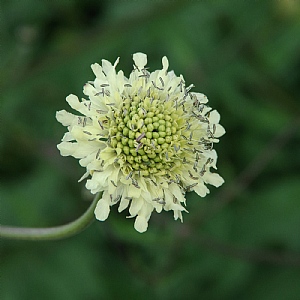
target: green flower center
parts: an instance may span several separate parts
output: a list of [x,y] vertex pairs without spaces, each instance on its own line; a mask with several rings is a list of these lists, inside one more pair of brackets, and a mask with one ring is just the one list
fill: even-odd
[[122,107],[118,110],[114,111],[114,120],[111,120],[110,133],[110,141],[111,147],[115,148],[119,159],[121,159],[126,170],[125,173],[133,171],[139,171],[143,176],[147,176],[151,174],[161,175],[165,175],[176,165],[181,164],[182,158],[182,152],[180,149],[186,144],[181,132],[184,127],[185,122],[183,118],[184,113],[181,107],[177,107],[177,110],[173,105],[174,101],[164,101],[146,96],[142,99],[135,95],[133,98],[126,98],[123,102]]

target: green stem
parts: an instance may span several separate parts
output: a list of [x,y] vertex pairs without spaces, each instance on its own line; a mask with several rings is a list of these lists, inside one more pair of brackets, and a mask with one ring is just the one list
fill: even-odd
[[16,239],[25,240],[54,240],[66,238],[76,234],[80,232],[89,226],[93,222],[95,218],[94,213],[95,208],[98,201],[102,195],[102,193],[98,193],[95,197],[92,203],[86,212],[74,221],[64,225],[60,226],[45,228],[32,228],[12,227],[8,226],[0,225],[0,238]]

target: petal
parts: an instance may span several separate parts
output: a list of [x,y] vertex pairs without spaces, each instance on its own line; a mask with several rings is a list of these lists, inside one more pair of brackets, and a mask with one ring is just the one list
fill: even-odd
[[121,200],[118,208],[118,212],[122,212],[123,210],[127,208],[130,202],[130,199],[126,197],[123,196]]
[[208,98],[202,93],[192,92],[191,95],[195,95],[197,99],[200,103],[206,103],[208,102]]
[[166,70],[166,72],[169,66],[169,63],[167,58],[165,55],[162,59],[163,70]]
[[175,210],[174,213],[174,220],[177,220],[178,218],[182,221],[180,222],[183,222],[182,212],[177,210]]
[[147,231],[148,226],[148,222],[145,217],[141,216],[137,216],[135,220],[134,227],[138,232],[142,233],[146,231]]
[[56,112],[56,117],[57,121],[61,123],[63,126],[67,126],[71,125],[74,120],[76,117],[76,116],[64,110],[63,110]]
[[109,200],[106,199],[109,198],[108,193],[104,192],[102,199],[99,200],[97,204],[94,213],[97,220],[103,221],[107,219],[110,211]]
[[73,155],[73,154],[75,151],[77,147],[77,143],[63,142],[61,142],[61,143],[57,145],[58,150],[59,150],[61,155],[64,156],[68,156]]
[[67,142],[75,140],[74,139],[73,135],[69,132],[66,132],[63,137],[62,140],[63,142]]
[[139,70],[143,69],[147,63],[147,55],[143,53],[139,52],[134,54],[133,55],[133,59],[135,64]]
[[97,185],[106,186],[107,186],[108,177],[110,176],[112,172],[112,168],[107,168],[106,170],[101,172],[97,172],[95,171],[92,176],[92,179],[90,180],[88,180],[87,185],[88,183],[88,182],[93,180]]
[[100,79],[105,80],[105,75],[103,74],[102,67],[97,63],[95,63],[91,65],[92,70],[96,77]]
[[144,203],[144,200],[141,198],[134,198],[136,199],[132,199],[131,205],[129,209],[129,214],[130,212],[131,216],[133,216],[137,215],[138,212],[142,207]]
[[148,227],[148,221],[150,218],[151,214],[153,210],[153,206],[150,204],[146,202],[144,202],[144,204],[139,212],[137,218],[136,216],[134,227],[137,231],[141,233],[146,231]]
[[79,160],[79,164],[84,167],[85,167],[92,162],[95,158],[95,154],[93,151],[92,153],[85,157]]
[[132,198],[139,198],[141,194],[141,189],[136,187],[132,185],[130,185],[128,189],[128,196]]
[[61,142],[57,147],[61,152],[61,155],[66,156],[66,155],[62,154],[65,151],[70,151],[70,153],[68,155],[71,155],[76,158],[82,158],[92,153],[92,152],[96,152],[98,148],[97,145],[95,145],[91,143],[79,143],[65,142]]
[[214,136],[218,138],[219,137],[220,137],[225,134],[226,131],[225,130],[223,126],[219,124],[216,124],[216,130],[214,134]]
[[110,62],[104,59],[102,59],[102,67],[103,71],[106,76],[111,73],[114,72],[115,74],[115,69]]
[[179,202],[185,202],[185,199],[178,185],[174,183],[173,183],[169,185],[169,188],[173,195],[175,195]]
[[210,123],[217,124],[219,123],[220,119],[220,114],[215,110],[211,111],[210,114],[209,119]]
[[96,95],[98,91],[90,84],[88,83],[86,83],[83,88],[83,93],[88,96],[91,97],[95,96],[95,93]]
[[205,186],[203,182],[198,182],[198,184],[192,189],[201,197],[205,197],[209,192],[208,188]]
[[76,110],[80,107],[80,103],[78,97],[76,95],[72,94],[68,95],[68,97],[67,95],[66,100],[70,106],[71,107]]
[[206,172],[203,177],[204,181],[210,184],[216,186],[214,187],[218,187],[220,186],[224,183],[224,179],[218,174],[216,173]]
[[72,109],[76,110],[85,115],[87,115],[87,109],[82,102],[79,101],[78,97],[72,94],[70,94],[70,95],[66,97],[66,100]]

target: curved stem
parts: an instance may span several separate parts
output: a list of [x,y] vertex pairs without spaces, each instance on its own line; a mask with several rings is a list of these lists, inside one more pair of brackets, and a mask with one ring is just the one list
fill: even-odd
[[97,193],[92,203],[85,213],[76,220],[64,225],[54,227],[44,228],[32,228],[12,227],[8,226],[0,225],[0,237],[3,238],[13,239],[30,240],[54,240],[66,238],[76,234],[80,232],[84,229],[88,227],[95,219],[94,214],[94,210],[98,201],[102,195],[102,193]]

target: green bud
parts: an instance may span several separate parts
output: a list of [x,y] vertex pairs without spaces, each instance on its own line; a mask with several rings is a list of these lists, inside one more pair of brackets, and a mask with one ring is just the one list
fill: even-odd
[[149,176],[149,171],[147,170],[143,170],[142,172],[141,170],[141,175],[144,176]]
[[128,139],[126,136],[125,138],[123,137],[121,141],[121,142],[123,145],[127,145],[128,143]]
[[113,126],[111,129],[110,133],[112,137],[113,136],[117,134],[116,133],[118,132],[117,126]]
[[153,100],[152,105],[154,108],[158,105],[158,100]]
[[129,139],[135,139],[135,132],[131,131],[129,131],[128,135]]
[[125,136],[128,136],[129,132],[129,131],[128,127],[124,127],[122,132],[123,132],[124,137]]
[[139,119],[137,123],[137,127],[140,128],[144,125],[144,123],[143,119]]
[[122,136],[120,132],[117,132],[116,136],[116,140],[119,141],[121,140]]
[[138,154],[143,155],[145,154],[145,152],[142,148],[138,150]]
[[173,135],[172,139],[173,137],[173,141],[178,141],[179,140],[179,136],[176,134],[177,135]]
[[133,164],[134,161],[134,157],[130,155],[129,154],[126,158],[127,162],[131,164]]
[[123,152],[127,155],[128,155],[130,150],[128,146],[124,146],[123,148]]
[[147,113],[147,117],[150,118],[152,118],[154,115],[155,114],[151,111]]
[[155,165],[155,161],[152,159],[151,158],[149,166],[152,167],[156,166]]
[[161,162],[161,160],[159,156],[157,156],[153,159],[154,161],[154,162],[158,163],[156,162]]
[[160,153],[161,151],[161,146],[160,145],[156,145],[155,153]]
[[154,122],[153,125],[154,129],[158,129],[159,125],[159,123],[158,122]]
[[131,155],[135,157],[136,155],[137,157],[137,153],[135,149],[135,148],[131,148],[130,151]]
[[123,121],[122,118],[118,117],[117,117],[115,121],[117,124],[121,123]]
[[153,123],[152,122],[152,118],[148,117],[144,119],[145,126],[146,125]]
[[140,108],[138,111],[138,114],[140,118],[144,118],[146,115],[145,111],[144,110]]
[[169,136],[173,133],[172,132],[170,128],[168,126],[166,129],[166,135]]
[[148,157],[151,158],[155,158],[156,156],[157,155],[153,152],[152,152],[148,154]]
[[159,133],[157,132],[153,132],[152,135],[154,139],[160,138],[159,137]]
[[155,146],[159,145],[157,144],[157,140],[155,139],[153,140],[152,138],[151,143],[152,144],[153,142],[154,146]]
[[111,145],[114,149],[115,148],[117,147],[117,143],[118,143],[116,139],[114,139],[111,141]]
[[163,168],[163,164],[160,162],[158,163],[154,166],[158,169],[162,169]]
[[150,168],[149,172],[153,174],[157,173],[157,169],[154,167],[152,168]]
[[171,143],[172,139],[172,137],[168,136],[165,137],[166,143]]
[[148,132],[152,132],[154,129],[154,128],[153,124],[148,124],[147,126],[147,130]]
[[136,113],[135,113],[132,118],[132,121],[139,121],[140,119],[139,115]]
[[146,155],[142,155],[142,160],[145,162],[149,161],[148,156]]
[[157,140],[158,144],[163,144],[165,141],[165,139],[161,137],[160,136]]
[[167,127],[171,127],[172,126],[171,122],[167,121],[165,123],[166,128]]
[[118,129],[120,131],[122,131],[125,126],[125,125],[122,121],[120,124],[119,122]]
[[164,125],[161,125],[158,127],[158,131],[161,132],[165,132],[166,129]]
[[134,161],[140,164],[141,162],[141,156],[136,156],[134,159]]
[[146,133],[147,131],[147,127],[145,125],[141,127],[140,130],[141,133]]
[[164,143],[161,145],[162,149],[168,149],[169,147],[170,146],[166,143]]
[[138,170],[139,170],[140,166],[139,163],[135,163],[133,164],[132,165],[133,169]]

